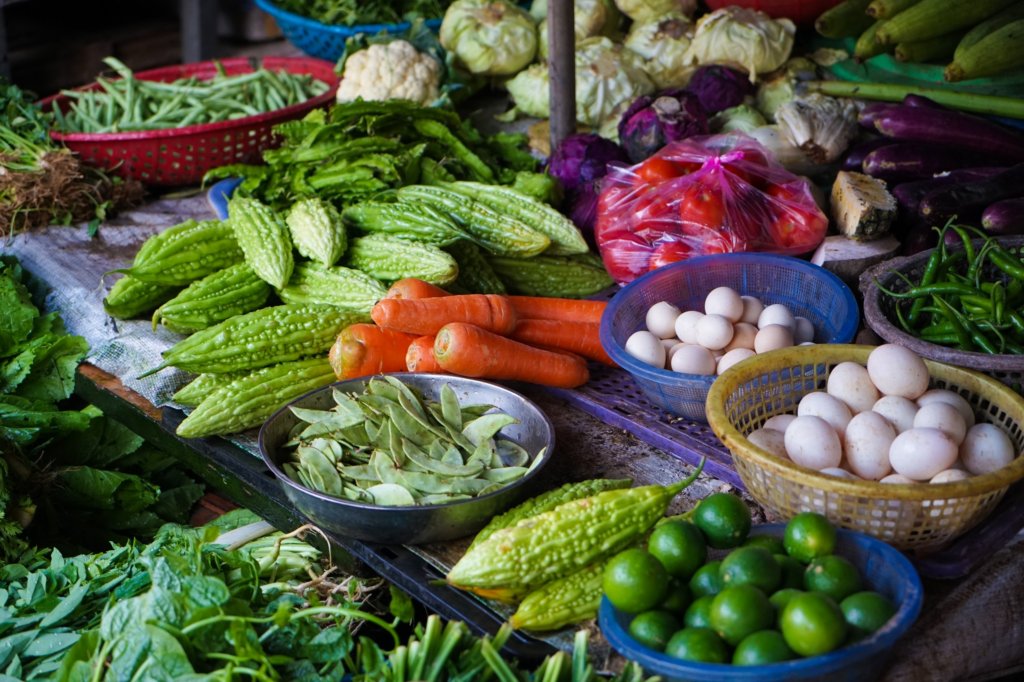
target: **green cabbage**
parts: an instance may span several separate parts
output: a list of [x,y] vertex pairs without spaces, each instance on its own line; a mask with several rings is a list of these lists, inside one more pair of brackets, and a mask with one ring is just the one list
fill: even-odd
[[518,112],[530,116],[541,118],[547,118],[550,114],[549,81],[548,68],[546,64],[534,64],[519,73],[505,84]]
[[696,7],[696,0],[615,0],[616,6],[626,15],[635,21],[643,21],[661,18],[669,14],[682,14],[688,17],[692,17]]
[[773,19],[763,12],[729,5],[699,18],[686,58],[688,63],[733,65],[748,72],[751,82],[755,81],[757,74],[773,71],[783,65],[789,57],[793,47],[795,26],[789,19]]
[[474,74],[497,76],[517,73],[533,60],[537,49],[537,31],[533,19],[523,10],[503,0],[455,0],[446,11],[440,30],[440,40],[443,47],[454,54],[459,62]]
[[[584,39],[600,35],[611,36],[618,28],[623,17],[616,8],[611,0],[574,0],[574,26],[575,40],[577,44]],[[540,20],[538,53],[541,59],[547,60],[548,56],[548,25],[545,14],[537,15],[539,4],[542,11],[546,12],[546,0],[536,0],[531,8],[531,15]]]
[[624,42],[624,46],[643,57],[645,69],[659,89],[675,88],[684,86],[692,72],[685,58],[686,51],[689,46],[693,27],[690,21],[682,14],[675,14],[644,22],[636,22],[632,25]]
[[724,110],[714,115],[710,120],[711,130],[716,133],[740,132],[749,134],[756,129],[767,124],[766,120],[759,111],[752,106],[746,104],[742,104]]

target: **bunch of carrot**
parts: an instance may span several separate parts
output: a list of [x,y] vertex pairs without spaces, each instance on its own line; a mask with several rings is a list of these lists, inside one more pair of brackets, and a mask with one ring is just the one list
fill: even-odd
[[339,380],[385,372],[446,372],[467,377],[524,381],[550,386],[570,388],[584,384],[589,377],[586,359],[614,365],[601,346],[598,329],[605,303],[597,301],[483,294],[453,295],[433,285],[414,278],[397,281],[370,313],[375,324],[354,324],[341,331],[328,357]]

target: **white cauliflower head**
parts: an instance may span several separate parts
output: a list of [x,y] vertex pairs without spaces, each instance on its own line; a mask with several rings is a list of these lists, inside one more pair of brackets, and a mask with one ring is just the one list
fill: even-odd
[[429,54],[419,52],[411,43],[403,40],[395,40],[386,44],[374,44],[351,55],[345,62],[337,97],[337,102],[347,102],[360,98],[368,100],[407,99],[426,106],[438,99],[441,76],[441,64]]

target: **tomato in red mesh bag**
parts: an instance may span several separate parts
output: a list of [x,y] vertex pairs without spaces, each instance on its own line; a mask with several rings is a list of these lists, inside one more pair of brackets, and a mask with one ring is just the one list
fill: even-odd
[[635,166],[611,168],[603,182],[597,209],[595,237],[607,270],[622,285],[656,267],[695,256],[742,251],[755,251],[788,254],[808,253],[824,239],[829,220],[814,202],[808,181],[782,168],[758,142],[740,133],[689,138],[667,145],[650,158]]

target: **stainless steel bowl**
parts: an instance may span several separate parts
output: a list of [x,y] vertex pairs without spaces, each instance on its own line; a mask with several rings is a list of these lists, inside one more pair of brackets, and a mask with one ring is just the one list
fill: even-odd
[[490,404],[518,419],[519,423],[504,427],[502,435],[515,441],[533,455],[546,448],[540,462],[522,478],[497,491],[471,499],[438,505],[387,507],[354,502],[309,489],[287,476],[279,466],[283,454],[280,449],[298,420],[288,408],[328,409],[334,405],[332,390],[361,393],[370,377],[340,382],[311,392],[293,401],[270,417],[259,432],[259,446],[263,459],[282,485],[285,493],[298,510],[323,529],[345,536],[376,543],[395,544],[418,544],[455,539],[477,532],[494,516],[510,507],[522,497],[526,485],[549,461],[556,442],[552,423],[536,405],[520,394],[498,385],[478,380],[447,375],[403,373],[390,374],[419,391],[427,398],[437,400],[442,386],[447,383],[455,390],[461,404]]

